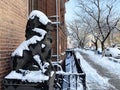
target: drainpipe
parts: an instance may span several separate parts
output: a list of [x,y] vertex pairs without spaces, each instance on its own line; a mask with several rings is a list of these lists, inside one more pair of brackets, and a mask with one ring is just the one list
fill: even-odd
[[[56,23],[57,33],[57,63],[59,60],[59,34],[58,30],[59,26],[58,28],[58,23]],[[58,0],[56,0],[56,22],[58,22]]]
[[32,0],[32,8],[30,9],[34,10],[34,0]]

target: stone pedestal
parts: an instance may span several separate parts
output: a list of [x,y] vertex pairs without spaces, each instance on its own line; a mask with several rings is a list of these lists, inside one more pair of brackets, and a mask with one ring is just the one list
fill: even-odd
[[49,77],[51,78],[47,81],[43,81],[38,83],[32,82],[27,82],[16,79],[4,79],[3,83],[4,87],[4,90],[54,90],[54,83],[55,73],[51,76],[53,77]]

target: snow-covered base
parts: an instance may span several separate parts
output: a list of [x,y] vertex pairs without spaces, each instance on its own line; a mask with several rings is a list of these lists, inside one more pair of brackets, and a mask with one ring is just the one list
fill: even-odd
[[[49,76],[44,75],[41,70],[37,71],[21,70],[23,72],[24,72],[24,74],[22,73],[17,73],[16,71],[12,71],[4,78],[7,79],[15,79],[16,80],[17,79],[18,80],[30,82],[34,82],[35,83],[40,82],[38,83],[43,82],[49,80]],[[51,77],[54,73],[54,72],[53,70],[51,73]]]

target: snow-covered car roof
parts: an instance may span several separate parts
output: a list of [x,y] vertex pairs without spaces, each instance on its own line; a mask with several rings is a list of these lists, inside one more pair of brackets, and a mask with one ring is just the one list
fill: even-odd
[[120,50],[116,47],[111,47],[106,49],[109,49],[112,54],[114,54],[114,55],[119,53],[120,55]]

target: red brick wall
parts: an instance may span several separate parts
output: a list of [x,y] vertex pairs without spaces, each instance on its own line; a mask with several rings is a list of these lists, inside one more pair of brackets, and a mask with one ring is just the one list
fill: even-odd
[[45,14],[46,12],[47,16],[51,16],[56,15],[56,0],[47,0],[47,5]]
[[25,38],[25,33],[24,33],[25,31],[27,15],[27,0],[0,0],[0,90],[2,90],[2,86],[1,83],[4,77],[4,76],[8,74],[10,70],[10,66],[11,54],[16,48]]

